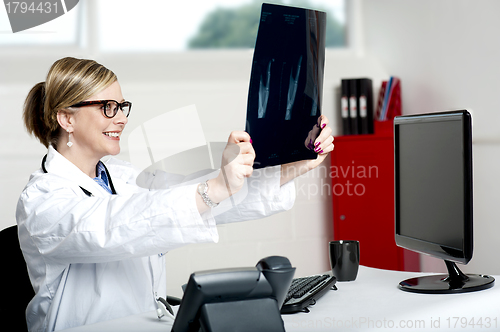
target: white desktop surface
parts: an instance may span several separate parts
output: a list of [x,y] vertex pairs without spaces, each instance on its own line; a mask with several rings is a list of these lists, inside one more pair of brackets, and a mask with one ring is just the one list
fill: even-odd
[[[310,307],[310,313],[299,313],[282,316],[287,332],[294,331],[470,331],[474,330],[489,331],[500,331],[500,286],[496,285],[492,288],[482,291],[459,294],[436,295],[432,294],[418,294],[401,291],[396,287],[402,280],[425,274],[405,272],[388,271],[361,266],[356,280],[351,282],[337,282],[338,290],[326,293],[315,305]],[[68,332],[104,331],[137,332],[170,331],[173,321],[165,318],[158,320],[154,311],[122,318],[66,330]],[[495,276],[496,282],[500,282],[500,277]]]

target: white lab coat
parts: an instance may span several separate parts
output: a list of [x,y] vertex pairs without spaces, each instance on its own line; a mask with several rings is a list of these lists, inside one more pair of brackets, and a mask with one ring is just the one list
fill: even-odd
[[[218,241],[216,223],[221,223],[260,218],[292,207],[295,195],[294,182],[279,187],[279,165],[251,177],[248,181],[248,191],[232,200],[241,202],[234,208],[226,200],[218,207],[200,216],[195,203],[196,186],[198,182],[164,190],[147,190],[136,185],[137,170],[125,163],[112,159],[106,163],[115,188],[118,195],[111,195],[50,146],[45,166],[48,173],[39,170],[33,173],[18,202],[16,215],[21,246],[36,295],[27,307],[27,322],[30,331],[53,331],[131,315],[157,309],[155,298],[166,295],[165,260],[161,254],[186,244]],[[145,181],[155,188],[165,187],[165,176],[152,176]],[[94,197],[88,197],[79,186],[91,192]]]

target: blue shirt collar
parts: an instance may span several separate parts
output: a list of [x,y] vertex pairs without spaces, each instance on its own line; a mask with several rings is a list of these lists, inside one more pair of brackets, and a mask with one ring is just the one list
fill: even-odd
[[109,186],[109,182],[104,165],[101,161],[99,161],[96,167],[96,176],[94,179],[98,184],[108,192],[112,195],[112,192]]

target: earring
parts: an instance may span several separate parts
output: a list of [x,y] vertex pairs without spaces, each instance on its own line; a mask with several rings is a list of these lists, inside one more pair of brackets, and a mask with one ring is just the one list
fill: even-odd
[[71,133],[68,129],[67,131],[69,135],[68,134],[68,139],[67,146],[70,147],[74,144],[71,142]]

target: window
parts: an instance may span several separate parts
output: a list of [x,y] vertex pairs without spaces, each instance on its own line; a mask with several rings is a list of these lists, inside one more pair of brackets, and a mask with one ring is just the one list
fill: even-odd
[[[228,48],[253,48],[257,32],[262,1],[254,0],[224,0],[174,1],[151,0],[139,2],[130,0],[107,0],[99,2],[98,11],[98,18],[100,37],[99,48],[105,52],[144,51],[182,51],[187,49]],[[346,43],[345,32],[345,0],[292,0],[287,2],[273,1],[278,3],[327,11],[329,20],[327,24],[327,47],[345,47]]]
[[7,14],[7,10],[5,6],[0,6],[0,46],[45,46],[54,45],[79,46],[84,23],[83,17],[84,11],[84,5],[80,4],[68,11],[63,15],[53,20],[38,26],[20,32],[12,33],[10,22]]
[[192,49],[223,48],[253,48],[258,28],[261,3],[268,2],[321,10],[328,12],[327,33],[327,47],[346,47],[346,0],[278,0],[272,1],[250,0],[204,0],[182,1],[148,0],[139,1],[133,0],[97,0],[92,2],[80,1],[76,7],[56,19],[36,27],[16,33],[12,33],[5,6],[0,6],[0,46],[8,46],[14,48],[20,46],[69,46],[85,48],[91,47],[94,51],[110,53],[123,52],[174,52]]

